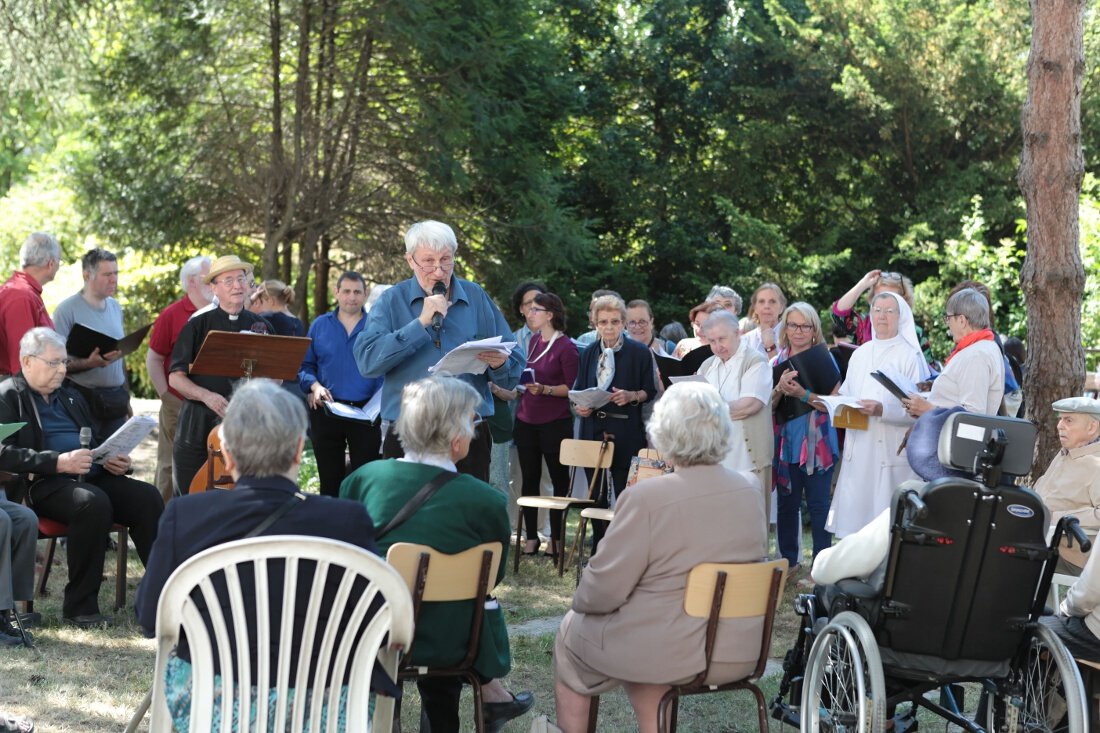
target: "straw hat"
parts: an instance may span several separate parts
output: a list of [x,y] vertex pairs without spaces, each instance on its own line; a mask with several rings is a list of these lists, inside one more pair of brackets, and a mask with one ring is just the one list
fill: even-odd
[[226,272],[237,270],[243,270],[247,275],[251,275],[254,270],[253,265],[242,261],[235,255],[226,255],[220,257],[215,260],[204,280],[206,284],[210,283],[218,276]]

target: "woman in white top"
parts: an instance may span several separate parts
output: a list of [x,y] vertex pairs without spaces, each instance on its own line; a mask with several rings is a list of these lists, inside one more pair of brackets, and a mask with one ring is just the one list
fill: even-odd
[[955,348],[945,362],[945,369],[935,380],[928,400],[916,394],[910,395],[905,405],[910,415],[917,417],[936,407],[961,407],[967,411],[994,415],[998,414],[1004,393],[1004,357],[993,336],[988,301],[976,290],[968,288],[955,293],[948,300],[943,318],[956,344]]
[[899,400],[871,377],[871,371],[880,370],[899,375],[915,383],[928,379],[929,370],[921,352],[912,312],[905,300],[896,293],[887,291],[872,298],[870,314],[872,329],[871,340],[863,344],[853,354],[839,394],[859,399],[863,406],[861,412],[868,416],[868,430],[849,429],[845,436],[844,457],[825,528],[840,538],[857,532],[888,507],[897,486],[904,481],[917,478],[904,453],[897,453],[912,420]]

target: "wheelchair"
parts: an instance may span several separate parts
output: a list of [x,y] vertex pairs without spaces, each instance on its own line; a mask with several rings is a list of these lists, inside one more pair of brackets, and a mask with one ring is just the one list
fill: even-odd
[[[1028,421],[959,412],[949,417],[939,438],[938,458],[952,476],[900,486],[891,509],[889,555],[867,582],[851,578],[797,597],[794,608],[801,618],[797,641],[785,656],[779,692],[770,705],[773,717],[804,732],[851,733],[884,733],[891,719],[893,733],[916,730],[918,708],[972,733],[1082,733],[1087,730],[1086,697],[1075,661],[1057,636],[1040,624],[1062,534],[1068,531],[1086,550],[1089,542],[1074,520],[1059,522],[1048,542],[1049,513],[1032,490],[1011,484],[1030,470],[1037,428]],[[965,711],[965,694],[977,694],[975,712]],[[907,702],[908,712],[894,715]]]

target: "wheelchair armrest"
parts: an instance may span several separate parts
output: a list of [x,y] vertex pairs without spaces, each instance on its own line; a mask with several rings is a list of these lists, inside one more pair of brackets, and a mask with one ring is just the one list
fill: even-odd
[[853,578],[839,580],[835,585],[844,595],[862,600],[868,601],[876,599],[880,596],[880,590],[871,585]]

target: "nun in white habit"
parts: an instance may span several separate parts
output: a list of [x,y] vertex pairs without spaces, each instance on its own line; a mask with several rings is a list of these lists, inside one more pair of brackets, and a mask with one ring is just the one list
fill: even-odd
[[926,380],[930,374],[920,348],[911,309],[902,297],[892,292],[882,292],[871,303],[872,340],[861,345],[852,355],[845,380],[838,394],[858,398],[863,405],[861,412],[869,416],[868,430],[847,429],[843,451],[843,460],[825,528],[839,538],[856,533],[888,507],[897,486],[903,482],[917,477],[910,467],[904,452],[897,453],[906,432],[913,422],[898,399],[871,377],[871,372],[879,369],[899,374],[915,382]]

